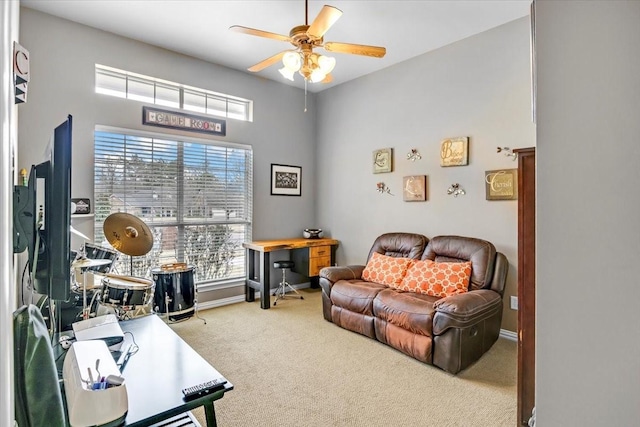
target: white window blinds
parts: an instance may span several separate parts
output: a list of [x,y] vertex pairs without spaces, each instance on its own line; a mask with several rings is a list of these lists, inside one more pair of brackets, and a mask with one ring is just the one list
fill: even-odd
[[119,274],[129,274],[140,277],[150,277],[151,270],[168,263],[183,262],[193,267],[197,283],[220,281],[245,277],[245,253],[241,242],[251,240],[252,204],[252,152],[250,147],[181,138],[144,135],[100,128],[95,131],[94,139],[95,167],[94,181],[95,215],[95,241],[106,247],[110,246],[103,233],[103,222],[113,212],[126,212],[137,216],[149,226],[154,236],[153,249],[145,256],[131,258],[124,254],[120,256],[116,267]]

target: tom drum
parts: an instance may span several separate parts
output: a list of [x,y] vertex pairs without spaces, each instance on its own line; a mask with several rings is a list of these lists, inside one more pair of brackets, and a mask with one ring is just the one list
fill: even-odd
[[95,245],[88,243],[84,243],[84,249],[86,258],[94,260],[108,260],[113,261],[109,264],[99,266],[87,267],[83,268],[84,271],[88,271],[105,274],[110,272],[118,258],[119,253],[114,250]]
[[102,280],[102,293],[101,304],[113,307],[123,311],[129,311],[149,304],[152,300],[155,286],[153,281],[147,279],[136,277],[107,274]]
[[184,263],[177,263],[173,264],[165,264],[158,268],[151,269],[155,286],[154,303],[155,311],[160,315],[165,315],[171,320],[176,321],[185,319],[194,315],[195,295],[194,266],[188,266]]

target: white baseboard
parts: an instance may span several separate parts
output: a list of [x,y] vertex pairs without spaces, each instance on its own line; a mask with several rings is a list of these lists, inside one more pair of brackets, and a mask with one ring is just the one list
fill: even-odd
[[[220,307],[241,302],[245,302],[245,295],[239,295],[237,296],[231,297],[198,303],[198,310],[203,310],[207,309]],[[305,282],[307,283],[303,283],[292,285],[293,289],[302,289],[310,287],[310,282]],[[255,299],[259,301],[260,297],[260,292],[256,290],[255,295]],[[274,291],[275,289],[271,290]]]
[[500,337],[516,342],[517,342],[517,333],[512,331],[504,330],[506,329],[501,329],[500,332]]

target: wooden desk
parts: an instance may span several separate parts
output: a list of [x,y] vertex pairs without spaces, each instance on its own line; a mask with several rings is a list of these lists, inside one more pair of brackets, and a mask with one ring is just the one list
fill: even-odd
[[[270,252],[284,250],[290,250],[292,259],[295,263],[294,271],[310,278],[312,287],[317,287],[318,275],[321,268],[334,265],[335,261],[335,252],[338,244],[338,240],[327,238],[312,239],[295,238],[291,239],[284,239],[257,241],[242,243],[246,251],[246,264],[245,301],[250,302],[255,301],[255,290],[260,290],[260,305],[262,309],[270,309]],[[255,256],[259,256],[259,276],[256,272]]]

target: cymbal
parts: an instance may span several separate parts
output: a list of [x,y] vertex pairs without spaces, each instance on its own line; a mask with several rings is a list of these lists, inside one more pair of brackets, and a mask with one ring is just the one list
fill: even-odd
[[121,212],[109,215],[105,220],[103,226],[103,231],[107,239],[114,249],[125,254],[132,256],[141,256],[147,254],[151,249],[153,245],[153,235],[147,225],[139,218],[131,214]]
[[73,261],[71,265],[73,268],[82,268],[98,266],[110,264],[112,263],[112,260],[106,259],[94,259],[83,258]]

